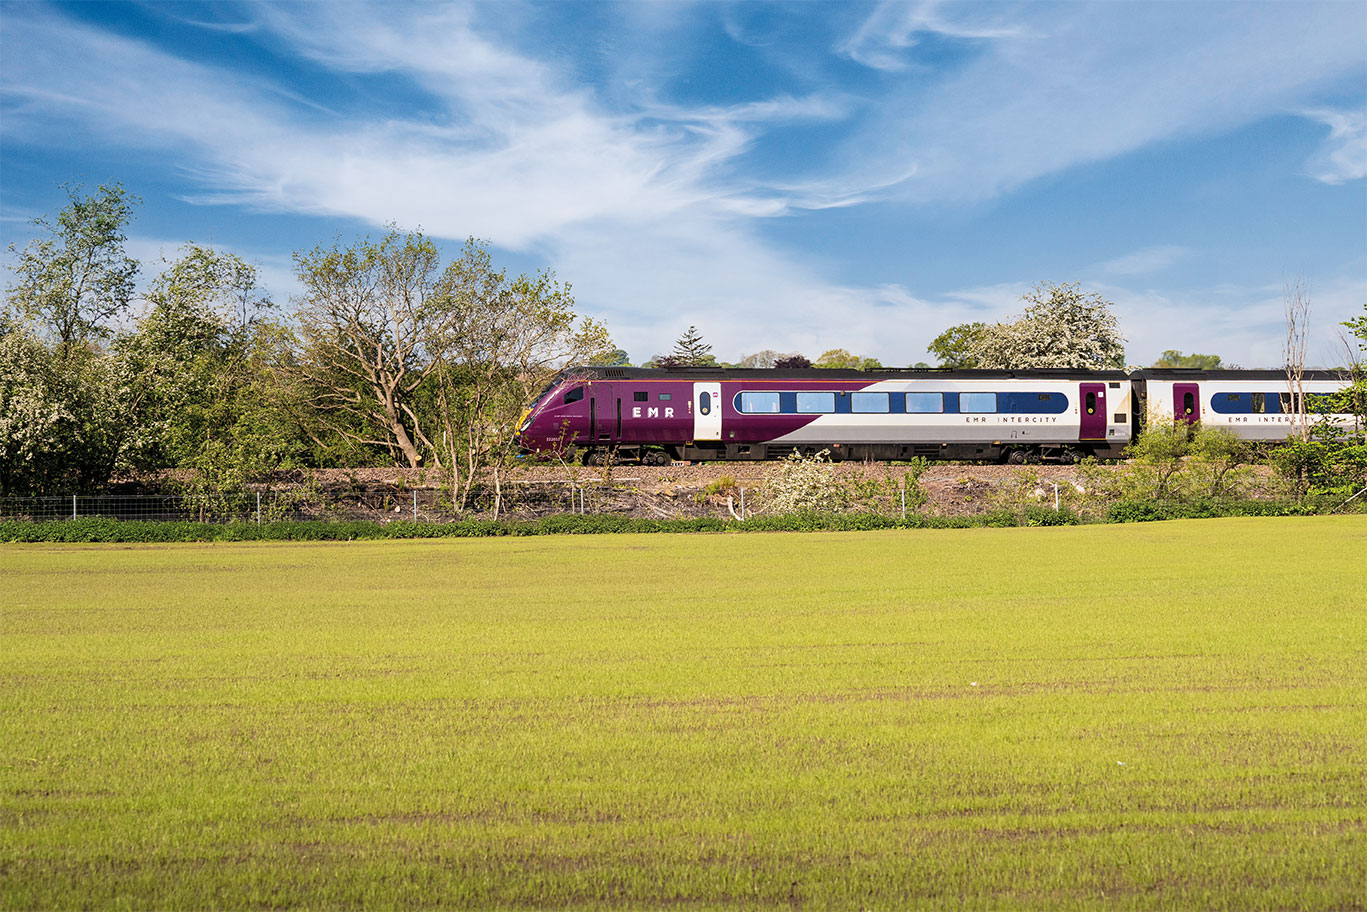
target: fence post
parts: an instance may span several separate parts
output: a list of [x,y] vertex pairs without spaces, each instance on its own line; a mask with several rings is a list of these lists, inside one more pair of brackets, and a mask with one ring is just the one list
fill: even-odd
[[903,479],[900,492],[901,498],[901,516],[904,521],[906,518],[906,494],[905,479]]
[[418,519],[417,492],[415,488],[412,492],[412,511],[413,521],[417,523]]
[[256,524],[261,525],[261,495],[260,491],[256,491]]
[[77,517],[77,495],[73,493],[72,498],[72,518],[74,521]]
[[741,520],[744,521],[746,515],[745,496],[745,491],[744,487],[740,487],[740,510]]

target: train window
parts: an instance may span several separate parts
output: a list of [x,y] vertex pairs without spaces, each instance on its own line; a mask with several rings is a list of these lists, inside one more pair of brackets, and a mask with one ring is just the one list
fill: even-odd
[[1026,392],[1002,392],[997,395],[997,412],[1003,413],[1046,414],[1060,414],[1068,409],[1068,401],[1066,394],[1059,392],[1030,393]]
[[924,393],[908,392],[906,396],[905,412],[910,413],[943,413],[943,393]]
[[780,412],[780,394],[776,392],[742,392],[739,397],[739,411],[746,414],[776,414]]
[[648,401],[648,392],[642,391],[635,391],[633,394],[633,401],[642,402]]
[[1253,394],[1249,393],[1236,393],[1218,393],[1212,396],[1211,405],[1212,411],[1222,414],[1246,414],[1254,411]]
[[1279,412],[1282,414],[1293,414],[1292,401],[1292,397],[1290,393],[1280,393],[1278,396]]
[[699,414],[706,415],[710,414],[711,408],[711,394],[707,392],[701,392],[699,395]]
[[1190,415],[1194,414],[1195,410],[1194,393],[1188,392],[1183,394],[1183,407],[1184,415]]
[[1097,398],[1095,392],[1087,392],[1085,398],[1085,407],[1087,415],[1094,415],[1096,412]]
[[672,401],[672,393],[661,393],[657,395],[659,401]]
[[959,395],[960,403],[960,413],[995,413],[997,409],[997,393],[965,392]]
[[814,414],[833,413],[835,409],[835,392],[797,392],[796,397],[796,411],[800,414]]
[[851,411],[855,413],[888,413],[890,409],[890,403],[889,394],[885,392],[853,392],[851,396]]
[[1260,414],[1266,412],[1266,394],[1261,392],[1255,392],[1251,394],[1251,408],[1253,413]]
[[566,404],[582,400],[584,397],[584,388],[582,386],[564,394],[563,403]]

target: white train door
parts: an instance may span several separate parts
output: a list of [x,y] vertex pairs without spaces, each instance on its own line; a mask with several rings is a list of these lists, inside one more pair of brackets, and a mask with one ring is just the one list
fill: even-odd
[[721,386],[719,382],[698,382],[693,384],[693,406],[694,428],[693,439],[698,441],[711,440],[720,440],[722,432],[722,415]]

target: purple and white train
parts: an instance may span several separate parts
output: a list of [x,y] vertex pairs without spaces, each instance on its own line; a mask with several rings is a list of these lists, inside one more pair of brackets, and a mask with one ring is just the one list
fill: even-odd
[[[764,460],[827,450],[833,460],[896,460],[920,457],[939,459],[1072,462],[1084,456],[1117,458],[1132,440],[1146,412],[1149,420],[1182,420],[1226,427],[1250,441],[1276,441],[1289,435],[1296,409],[1284,371],[1185,370],[1095,371],[1058,369],[1007,371],[885,370],[875,371],[688,368],[660,370],[632,368],[578,367],[562,371],[526,411],[518,431],[525,452],[544,455],[573,449],[593,465],[608,457],[662,466],[673,460]],[[1301,387],[1308,400],[1343,389],[1348,381],[1336,372],[1306,370]],[[1330,417],[1344,428],[1352,426],[1349,414]]]

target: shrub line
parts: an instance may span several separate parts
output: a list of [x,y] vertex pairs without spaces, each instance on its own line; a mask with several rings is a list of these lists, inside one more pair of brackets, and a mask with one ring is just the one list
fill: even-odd
[[852,531],[1075,525],[1089,522],[1116,523],[1245,516],[1303,516],[1332,512],[1333,505],[1315,502],[1221,501],[1164,502],[1131,500],[1113,503],[1104,516],[1091,521],[1068,509],[1031,506],[1022,511],[1002,510],[976,516],[931,516],[916,514],[903,518],[864,513],[800,513],[749,518],[741,522],[713,518],[663,519],[565,514],[527,521],[466,520],[444,523],[401,521],[306,521],[210,524],[186,521],[129,521],[97,517],[44,522],[0,521],[0,543],[316,541],[460,538],[580,534],[654,534]]

